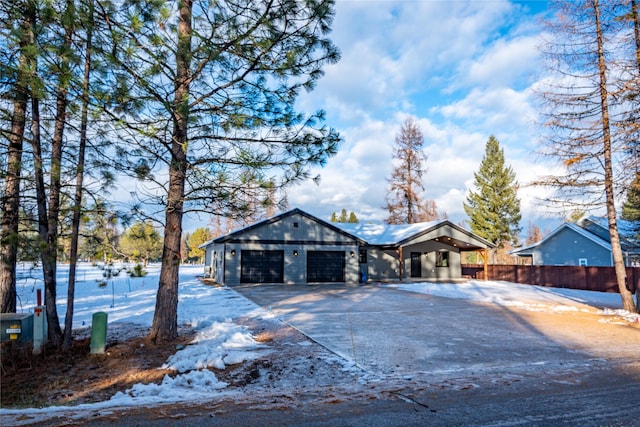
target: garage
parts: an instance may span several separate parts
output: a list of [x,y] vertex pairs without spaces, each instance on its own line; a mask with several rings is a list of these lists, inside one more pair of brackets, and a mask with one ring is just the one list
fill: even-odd
[[283,283],[284,273],[284,251],[280,250],[241,250],[241,272],[240,283]]
[[345,260],[346,256],[344,251],[309,251],[307,254],[307,282],[345,282]]
[[414,277],[441,279],[456,279],[462,276],[461,261],[463,252],[484,252],[486,261],[486,252],[493,244],[446,220],[414,224],[342,223],[329,223],[298,209],[293,209],[213,239],[199,247],[205,248],[205,273],[219,284],[230,285],[272,283],[281,284],[327,283],[353,284],[383,280],[402,280]]

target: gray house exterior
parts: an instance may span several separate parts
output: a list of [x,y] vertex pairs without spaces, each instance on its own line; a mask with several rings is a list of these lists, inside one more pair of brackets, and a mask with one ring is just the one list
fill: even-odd
[[[534,244],[511,251],[510,253],[526,260],[532,265],[598,266],[613,266],[612,250],[607,226],[602,224],[602,220],[591,217],[582,219],[575,223],[565,223],[561,225],[540,241]],[[632,266],[636,263],[640,254],[640,244],[622,236],[621,243],[626,266]]]
[[483,251],[494,246],[489,242],[447,221],[392,226],[384,224],[342,224],[325,222],[299,209],[294,209],[212,240],[202,245],[205,250],[205,274],[220,284],[231,285],[253,283],[309,284],[332,283],[356,284],[371,281],[384,281],[410,279],[453,279],[461,277],[461,251]]

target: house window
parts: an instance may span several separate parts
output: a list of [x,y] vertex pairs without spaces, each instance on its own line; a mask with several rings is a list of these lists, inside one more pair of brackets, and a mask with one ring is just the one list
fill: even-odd
[[449,252],[447,251],[439,251],[437,252],[436,253],[436,267],[448,267],[449,265]]
[[579,266],[587,266],[588,264],[587,259],[585,258],[579,258]]
[[294,222],[293,225],[294,228],[298,228],[299,226],[298,222]]
[[367,262],[367,251],[365,250],[360,250],[359,253],[359,263],[362,264],[366,264]]

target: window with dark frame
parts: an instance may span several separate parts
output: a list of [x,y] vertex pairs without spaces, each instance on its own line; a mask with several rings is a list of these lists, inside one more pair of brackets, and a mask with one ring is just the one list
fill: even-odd
[[367,251],[365,250],[359,250],[359,263],[362,264],[366,264],[367,262]]
[[449,252],[447,251],[440,251],[436,252],[436,267],[449,267]]

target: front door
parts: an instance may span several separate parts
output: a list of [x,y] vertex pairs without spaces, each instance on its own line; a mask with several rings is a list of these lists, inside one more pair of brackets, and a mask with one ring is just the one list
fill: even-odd
[[420,252],[411,252],[411,277],[422,277],[422,257]]

